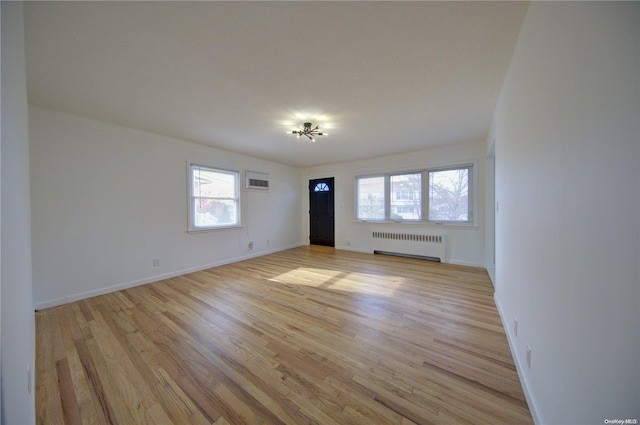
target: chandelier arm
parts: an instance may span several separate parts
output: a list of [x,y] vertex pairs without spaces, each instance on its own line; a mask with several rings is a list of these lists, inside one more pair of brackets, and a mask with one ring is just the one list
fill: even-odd
[[319,124],[312,128],[312,123],[308,122],[305,122],[302,129],[292,130],[292,134],[296,134],[298,138],[303,135],[307,137],[310,140],[314,142],[316,140],[314,136],[321,136],[325,134],[320,130]]

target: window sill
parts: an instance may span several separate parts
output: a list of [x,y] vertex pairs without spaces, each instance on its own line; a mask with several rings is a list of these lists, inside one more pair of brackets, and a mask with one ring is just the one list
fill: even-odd
[[210,232],[214,232],[228,230],[238,229],[242,229],[242,225],[233,225],[231,226],[224,226],[212,228],[192,229],[187,229],[187,233],[194,234]]
[[469,223],[445,222],[423,221],[397,220],[361,220],[355,219],[354,223],[370,224],[379,225],[396,225],[419,226],[447,227],[456,228],[478,228],[479,226],[474,223]]

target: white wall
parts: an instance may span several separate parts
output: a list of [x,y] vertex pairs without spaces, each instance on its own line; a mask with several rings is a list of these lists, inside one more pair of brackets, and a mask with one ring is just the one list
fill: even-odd
[[0,269],[1,331],[2,340],[1,351],[1,424],[20,425],[35,423],[35,402],[33,394],[34,374],[35,327],[32,297],[29,174],[28,115],[25,67],[22,2],[1,2],[1,81],[2,105],[1,122],[1,207]]
[[[301,245],[302,241],[300,224],[300,171],[295,168],[165,137],[36,107],[30,109],[31,178],[32,182],[33,282],[36,307],[41,308],[245,258]],[[250,170],[270,173],[270,191],[242,190],[242,228],[187,234],[187,164],[188,160],[240,171]],[[160,267],[152,267],[155,258],[160,259]],[[254,241],[253,251],[248,248],[249,239]]]
[[[370,229],[383,227],[390,230],[425,229],[448,234],[448,262],[483,267],[484,263],[484,196],[483,185],[484,181],[485,149],[483,142],[463,144],[427,149],[422,151],[353,162],[308,168],[303,171],[303,179],[301,186],[305,194],[301,213],[303,222],[303,233],[307,244],[309,232],[309,217],[308,180],[325,177],[335,177],[335,248],[368,252],[372,252],[370,240]],[[397,224],[393,223],[383,224],[355,222],[355,176],[400,171],[409,171],[447,165],[471,163],[477,164],[477,171],[474,201],[475,225],[467,227],[408,223]]]
[[[640,419],[640,219],[640,3],[532,2],[524,22],[494,116],[494,131],[487,140],[495,138],[497,223],[496,298],[537,424],[604,424],[606,419]],[[526,344],[532,348],[531,367],[526,363]],[[514,316],[520,320],[517,337],[512,326]]]

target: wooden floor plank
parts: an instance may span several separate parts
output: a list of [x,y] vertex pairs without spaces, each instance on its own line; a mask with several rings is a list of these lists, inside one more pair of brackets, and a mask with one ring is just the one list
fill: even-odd
[[119,424],[356,424],[532,424],[531,418],[493,298],[493,289],[483,269],[420,260],[341,251],[325,247],[305,246],[79,301],[36,313],[36,414],[38,423]]

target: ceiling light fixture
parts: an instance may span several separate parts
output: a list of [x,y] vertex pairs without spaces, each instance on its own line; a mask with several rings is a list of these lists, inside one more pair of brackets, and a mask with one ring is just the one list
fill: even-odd
[[328,135],[328,133],[320,131],[319,125],[314,126],[309,122],[305,122],[303,125],[303,129],[294,130],[290,133],[297,135],[297,139],[304,135],[304,136],[308,137],[311,142],[315,142],[315,136],[319,136]]

